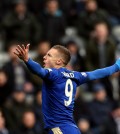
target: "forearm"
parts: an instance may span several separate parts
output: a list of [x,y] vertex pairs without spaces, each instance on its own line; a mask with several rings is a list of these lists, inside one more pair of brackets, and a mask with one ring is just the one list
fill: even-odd
[[45,77],[46,73],[47,75],[48,70],[45,70],[45,69],[41,67],[41,65],[29,58],[30,59],[26,62],[25,63],[30,71],[35,74],[36,74],[42,78]]
[[117,64],[115,64],[109,67],[104,68],[95,70],[96,71],[87,72],[88,78],[88,80],[94,80],[106,77],[112,75],[114,73],[119,71],[119,68]]

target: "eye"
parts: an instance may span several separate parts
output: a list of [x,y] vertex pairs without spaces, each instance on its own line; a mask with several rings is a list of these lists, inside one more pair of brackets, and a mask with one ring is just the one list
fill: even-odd
[[48,56],[51,57],[51,56],[48,52]]

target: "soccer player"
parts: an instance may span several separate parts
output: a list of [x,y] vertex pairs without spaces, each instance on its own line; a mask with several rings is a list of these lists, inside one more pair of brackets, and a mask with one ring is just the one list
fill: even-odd
[[23,60],[29,69],[43,79],[42,96],[42,109],[44,117],[45,127],[45,128],[49,130],[48,134],[80,134],[80,132],[75,123],[73,119],[73,109],[75,97],[76,89],[76,87],[88,81],[97,79],[105,77],[111,75],[116,72],[120,70],[120,59],[117,60],[114,65],[104,68],[89,72],[81,72],[71,71],[65,68],[70,59],[70,53],[67,48],[64,47],[59,45],[56,45],[51,48],[44,57],[43,59],[44,63],[44,68],[41,67],[41,65],[35,62],[28,56],[29,48],[29,44],[25,47],[23,44],[22,46],[18,45],[16,49],[16,52],[14,52],[19,58]]

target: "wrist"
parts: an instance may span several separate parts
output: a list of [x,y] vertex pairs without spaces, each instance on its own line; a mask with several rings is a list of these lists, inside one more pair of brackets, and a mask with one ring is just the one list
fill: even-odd
[[27,59],[24,59],[24,62],[28,62],[29,58],[25,58]]
[[118,66],[118,67],[120,71],[120,59],[118,59],[115,64]]

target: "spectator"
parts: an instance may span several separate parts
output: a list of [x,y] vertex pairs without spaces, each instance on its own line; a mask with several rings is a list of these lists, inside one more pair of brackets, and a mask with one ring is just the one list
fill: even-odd
[[76,94],[75,99],[74,112],[74,119],[76,123],[78,123],[80,118],[88,117],[87,118],[89,117],[88,113],[87,102],[83,99],[83,95],[81,91],[82,90],[78,88]]
[[[5,119],[2,113],[0,116],[0,134],[10,134],[9,130],[6,128],[6,124]],[[0,111],[1,113],[3,112],[1,111]]]
[[99,133],[103,131],[103,130],[102,126],[105,121],[109,118],[109,115],[112,110],[113,104],[111,100],[110,101],[106,94],[105,89],[105,87],[101,84],[95,84],[93,87],[94,95],[94,99],[90,102],[88,106],[90,118],[90,122],[92,127],[95,132],[96,129],[98,133],[99,131]]
[[41,132],[37,131],[36,126],[36,120],[34,112],[30,110],[26,111],[23,113],[22,121],[22,124],[20,128],[16,134],[43,134]]
[[80,120],[79,118],[78,125],[79,130],[80,128],[81,134],[93,134],[93,133],[90,129],[90,125],[89,121],[85,118],[81,118]]
[[[0,3],[0,50],[1,50],[1,46],[5,46],[4,45],[4,40],[5,36],[4,38],[5,34],[4,36],[4,30],[2,26],[2,21],[4,17],[11,9],[11,1],[9,0],[3,0],[5,1],[2,0]],[[4,47],[2,47],[3,50]]]
[[9,0],[3,0],[5,1],[1,1],[0,8],[0,20],[1,22],[3,18],[5,16],[3,15],[7,15],[5,14],[11,10],[11,1]]
[[96,22],[102,21],[108,23],[109,25],[109,22],[107,18],[108,18],[108,16],[106,12],[98,8],[97,4],[95,0],[87,0],[85,6],[85,11],[81,12],[78,18],[77,23],[78,34],[83,37],[87,39],[91,36],[92,31],[94,28],[94,24],[95,26]]
[[76,4],[75,0],[68,0],[62,1],[64,0],[58,0],[60,5],[60,8],[63,12],[65,16],[67,23],[68,26],[73,26],[76,18],[77,17],[77,13]]
[[9,96],[12,91],[10,90],[9,86],[8,82],[9,84],[8,80],[9,80],[7,75],[6,74],[4,70],[0,69],[0,104],[1,108],[2,106],[6,100],[8,96]]
[[[50,42],[46,40],[43,40],[39,42],[37,48],[36,53],[37,51],[37,55],[34,60],[39,63],[39,64],[43,66],[44,62],[43,64],[43,58],[44,56],[50,48],[51,46]],[[41,88],[42,83],[42,79],[37,76],[33,74],[31,74],[32,76],[31,75],[32,81],[33,82],[35,87],[36,87],[37,90],[40,90]]]
[[8,48],[9,58],[10,58],[8,62],[6,63],[5,64],[3,67],[4,70],[8,76],[9,82],[9,88],[13,91],[15,89],[21,90],[22,89],[24,84],[26,83],[24,82],[29,82],[30,80],[30,75],[28,71],[24,65],[22,64],[20,60],[18,60],[17,56],[15,56],[13,52],[14,52],[16,48],[16,44],[17,44],[16,42],[12,42],[10,45],[9,50]]
[[20,127],[22,116],[25,110],[31,107],[27,105],[25,100],[26,96],[25,92],[21,90],[15,90],[12,95],[11,97],[12,98],[8,100],[4,106],[3,111],[4,109],[4,113],[6,120],[6,121],[8,128],[12,131],[14,131],[18,129],[18,127]]
[[14,0],[13,2],[14,6],[13,7],[13,11],[11,11],[7,14],[6,15],[3,19],[2,24],[3,28],[5,31],[7,43],[6,43],[8,46],[9,42],[10,42],[14,40],[24,43],[32,42],[31,43],[33,48],[35,44],[39,41],[41,36],[40,35],[40,23],[39,25],[35,17],[36,16],[34,16],[30,13],[28,12],[26,4],[24,0]]
[[70,63],[73,69],[73,70],[80,71],[85,71],[85,61],[84,57],[82,57],[79,53],[79,49],[80,49],[77,44],[73,41],[69,41],[66,45],[71,54],[71,58]]
[[39,14],[39,21],[41,22],[42,26],[43,30],[42,28],[43,34],[43,38],[50,41],[53,44],[51,45],[59,44],[60,42],[61,37],[63,36],[65,32],[66,24],[64,16],[62,12],[59,8],[59,5],[58,0],[47,0],[47,1],[44,8],[43,12]]
[[[87,65],[87,69],[89,70],[93,70],[98,68],[102,68],[103,67],[112,65],[114,63],[115,59],[116,44],[115,42],[110,35],[110,33],[108,29],[107,24],[103,22],[100,22],[96,24],[94,30],[94,36],[89,39],[91,40],[89,40],[87,45],[86,46],[86,50],[87,56],[86,54],[87,63],[86,61]],[[113,94],[112,92],[114,91],[111,83],[110,79],[106,78],[99,80],[105,85],[107,92],[107,93],[109,96],[109,97],[113,98]]]
[[44,62],[43,64],[43,58],[44,56],[48,51],[51,47],[51,46],[50,42],[46,40],[43,40],[39,42],[37,48],[37,58],[36,56],[35,61],[39,63],[43,66]]
[[103,9],[107,11],[109,14],[109,21],[111,22],[112,26],[116,26],[120,24],[120,0],[108,1],[110,0],[97,0],[98,6]]
[[110,35],[110,30],[109,32],[108,26],[107,24],[103,22],[101,22],[97,23],[94,27],[94,30],[93,35],[88,42],[87,46],[86,44],[87,57],[88,63],[89,61],[87,68],[88,66],[88,70],[92,70],[97,68],[101,68],[107,66],[109,66],[113,64],[115,60],[115,56],[116,44],[115,42]]
[[104,128],[104,130],[102,134],[108,134],[106,133],[113,134],[119,134],[120,132],[120,126],[119,128],[120,124],[120,107],[118,102],[117,101],[116,106],[114,106],[113,110],[110,115],[109,119],[105,122],[103,126]]
[[36,127],[41,133],[42,134],[43,132],[44,124],[43,119],[42,106],[42,92],[40,91],[39,90],[36,94],[35,98],[34,107],[33,107],[36,118]]
[[71,41],[76,43],[80,50],[79,51],[80,55],[84,57],[86,54],[85,47],[85,43],[82,37],[81,39],[78,35],[77,30],[75,27],[68,27],[67,29],[66,27],[65,34],[62,38],[61,41],[63,45],[65,45],[69,42],[71,42]]

